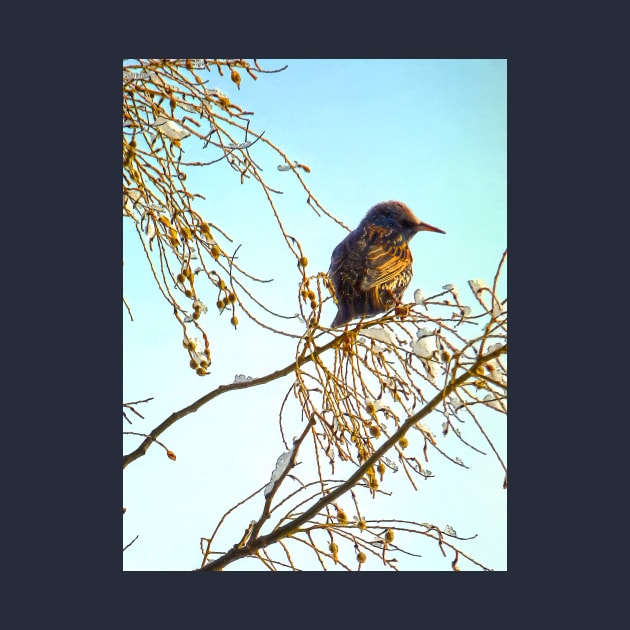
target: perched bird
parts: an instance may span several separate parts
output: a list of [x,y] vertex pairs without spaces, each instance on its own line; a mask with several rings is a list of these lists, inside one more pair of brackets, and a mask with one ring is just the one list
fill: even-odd
[[446,232],[419,220],[404,203],[397,201],[386,201],[378,204],[371,208],[355,230],[350,233],[333,251],[328,273],[335,290],[338,311],[331,325],[333,327],[345,324],[353,319],[363,316],[375,315],[384,312],[399,302],[412,277],[412,255],[408,245],[411,238],[419,231]]

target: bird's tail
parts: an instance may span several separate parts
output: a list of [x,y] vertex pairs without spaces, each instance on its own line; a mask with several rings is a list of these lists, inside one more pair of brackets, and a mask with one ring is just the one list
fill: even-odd
[[335,327],[340,326],[350,321],[351,317],[347,307],[343,307],[342,305],[338,305],[338,311],[334,319],[331,324],[331,327]]

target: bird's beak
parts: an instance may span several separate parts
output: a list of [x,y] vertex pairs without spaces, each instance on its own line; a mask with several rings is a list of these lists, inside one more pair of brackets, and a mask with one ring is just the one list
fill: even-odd
[[444,234],[447,233],[443,230],[439,228],[430,225],[421,221],[420,221],[416,227],[416,231],[428,231],[440,233]]

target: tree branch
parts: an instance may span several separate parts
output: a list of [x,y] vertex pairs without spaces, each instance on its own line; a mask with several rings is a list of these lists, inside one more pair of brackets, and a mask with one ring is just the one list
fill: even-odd
[[485,363],[506,352],[508,346],[504,345],[492,352],[479,357],[470,368],[457,378],[453,380],[418,412],[409,417],[393,435],[387,440],[341,485],[323,497],[298,517],[267,535],[259,538],[250,540],[247,545],[233,547],[221,557],[209,563],[196,571],[216,571],[243,557],[252,555],[259,550],[272,544],[288,536],[297,531],[299,527],[315,516],[327,505],[339,498],[358,483],[372,466],[415,425],[432,411],[457,388],[470,378],[476,376],[476,370]]
[[283,368],[264,376],[247,381],[233,383],[219,386],[190,405],[172,414],[152,431],[139,447],[130,453],[123,456],[123,469],[130,463],[145,455],[147,451],[156,438],[181,418],[199,410],[202,406],[220,395],[230,391],[243,389],[268,383],[287,375],[303,365],[311,361],[320,354],[341,342],[348,336],[345,332],[310,354],[302,357]]

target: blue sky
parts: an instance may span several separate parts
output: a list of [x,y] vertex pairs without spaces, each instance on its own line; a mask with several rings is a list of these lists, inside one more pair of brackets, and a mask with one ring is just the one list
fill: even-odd
[[[245,110],[254,112],[250,125],[294,159],[311,167],[303,177],[321,204],[353,229],[372,205],[393,198],[407,203],[419,218],[446,231],[446,235],[421,233],[412,242],[415,275],[406,297],[419,287],[429,296],[451,282],[465,296],[469,279],[482,278],[490,285],[507,241],[507,60],[258,60],[264,69],[288,68],[280,74],[263,74],[254,82],[244,71],[240,90],[226,77],[211,71],[207,88],[218,87]],[[224,511],[268,481],[276,460],[284,449],[278,434],[278,409],[290,383],[286,380],[220,397],[175,425],[160,438],[178,457],[172,463],[157,446],[124,470],[123,544],[140,535],[123,556],[124,570],[189,570],[200,565],[199,537],[209,535]],[[181,330],[152,282],[129,220],[123,220],[124,294],[135,318],[132,323],[123,309],[123,401],[155,397],[139,409],[146,419],[134,417],[133,427],[124,422],[124,430],[148,432],[168,416],[221,384],[233,382],[235,374],[260,376],[288,364],[294,355],[294,341],[264,332],[241,315],[238,330],[214,310],[215,292],[208,294],[206,324],[211,336],[213,359],[209,377],[200,378],[191,371],[181,344]],[[507,494],[501,487],[504,475],[497,461],[462,450],[461,456],[471,468],[468,472],[433,458],[429,466],[437,477],[422,483],[417,493],[401,478],[394,495],[380,506],[381,513],[454,527],[460,535],[478,537],[464,548],[495,570],[507,570]],[[224,162],[189,172],[188,189],[205,195],[196,210],[233,236],[241,265],[263,278],[274,278],[259,294],[288,316],[296,312],[298,269],[282,240],[261,188],[253,180],[243,183]],[[331,220],[316,215],[306,204],[306,195],[290,173],[277,171],[278,158],[259,142],[250,149],[268,184],[284,193],[273,198],[288,232],[298,237],[309,262],[308,272],[327,271],[332,250],[347,233]],[[450,570],[450,566],[428,543],[418,541],[412,549],[424,556],[405,566],[413,570]],[[488,410],[487,427],[504,458],[508,457],[505,417]],[[260,509],[260,500],[232,522],[230,546]],[[183,140],[186,160],[208,160],[197,140]],[[137,446],[136,438],[124,438],[125,454]],[[255,563],[236,563],[231,569],[261,569]],[[324,324],[334,316],[334,306],[328,303]],[[288,321],[287,330],[299,331],[299,321]],[[500,294],[507,298],[504,270]]]

